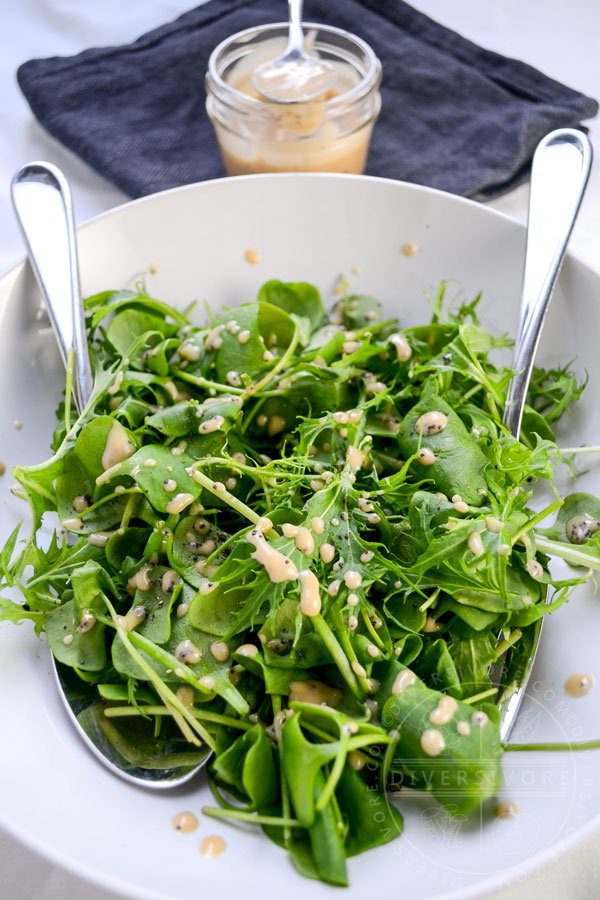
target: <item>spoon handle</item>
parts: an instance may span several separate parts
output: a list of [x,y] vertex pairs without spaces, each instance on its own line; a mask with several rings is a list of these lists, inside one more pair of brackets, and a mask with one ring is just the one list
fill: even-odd
[[513,364],[514,375],[509,387],[504,414],[504,423],[513,436],[519,437],[524,405],[539,339],[553,290],[588,179],[592,160],[592,149],[588,137],[579,130],[565,128],[556,130],[546,135],[538,145],[533,158],[529,206],[529,214],[520,320]]
[[75,357],[74,392],[76,408],[81,412],[91,396],[92,381],[80,287],[71,192],[66,178],[58,168],[46,162],[34,162],[25,166],[14,175],[11,184],[12,201],[28,252],[30,262],[43,295],[65,365],[72,351]]
[[304,36],[301,24],[302,18],[303,0],[288,0],[289,33],[288,40],[288,45],[285,52],[287,56],[292,51],[297,51],[301,56],[304,51]]

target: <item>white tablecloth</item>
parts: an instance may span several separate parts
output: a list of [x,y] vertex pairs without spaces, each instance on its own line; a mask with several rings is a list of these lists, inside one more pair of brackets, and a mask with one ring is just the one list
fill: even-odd
[[[61,166],[71,181],[78,223],[128,199],[47,134],[36,124],[14,80],[18,64],[32,57],[73,54],[87,47],[125,43],[192,7],[193,0],[3,0],[1,17],[0,78],[2,103],[0,110],[0,183],[4,202],[0,210],[0,272],[24,254],[9,202],[8,187],[12,174],[25,162],[44,158]],[[480,44],[504,54],[521,58],[561,81],[596,97],[600,96],[600,5],[594,0],[462,0],[413,0],[413,5]],[[6,834],[0,832],[0,900],[114,900],[116,895],[85,883],[40,858]],[[542,871],[509,888],[489,896],[489,900],[589,900],[600,895],[600,834],[595,834]],[[600,239],[600,165],[597,161],[571,242],[571,248],[595,269],[600,269],[598,250]],[[523,187],[491,204],[522,222],[526,217],[528,189]],[[600,122],[591,122],[590,134],[600,154]],[[310,0],[306,0],[306,12],[310,17]],[[282,1],[282,19],[286,10]]]

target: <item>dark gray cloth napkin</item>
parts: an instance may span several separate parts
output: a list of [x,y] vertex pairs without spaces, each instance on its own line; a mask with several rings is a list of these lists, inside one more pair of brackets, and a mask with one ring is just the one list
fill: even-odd
[[[366,173],[428,185],[480,200],[500,195],[526,179],[535,145],[545,134],[556,127],[575,126],[598,112],[598,102],[561,84],[520,61],[485,50],[439,24],[399,0],[309,0],[305,5],[305,20],[338,26],[362,36],[373,48],[383,63],[382,112],[374,131]],[[18,68],[18,82],[35,115],[45,129],[113,183],[133,197],[224,174],[213,130],[205,110],[204,75],[211,50],[222,40],[238,30],[284,19],[286,7],[281,0],[212,0],[125,46],[87,50],[73,57],[29,60]]]

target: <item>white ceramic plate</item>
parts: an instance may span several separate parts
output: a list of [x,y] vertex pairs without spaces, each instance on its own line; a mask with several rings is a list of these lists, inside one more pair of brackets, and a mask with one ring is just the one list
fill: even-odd
[[[154,263],[158,272],[145,278],[152,294],[181,306],[205,298],[215,307],[252,300],[260,284],[270,278],[312,281],[329,301],[340,273],[350,278],[355,291],[373,294],[406,325],[425,320],[428,313],[423,291],[434,292],[442,279],[452,279],[450,293],[470,298],[483,289],[482,315],[485,325],[502,332],[515,330],[524,243],[523,227],[482,206],[425,188],[378,179],[324,175],[282,175],[232,179],[186,187],[131,203],[104,215],[78,231],[84,293],[129,286]],[[283,852],[258,833],[204,820],[194,835],[176,835],[169,822],[182,809],[198,810],[209,797],[203,780],[173,794],[154,794],[133,788],[110,775],[88,753],[62,712],[49,671],[47,647],[37,641],[28,626],[0,628],[0,820],[10,831],[59,864],[129,897],[190,899],[201,895],[231,899],[264,891],[287,900],[334,897],[334,889],[300,878]],[[510,880],[557,854],[594,825],[600,805],[600,754],[512,754],[505,757],[503,799],[517,800],[524,813],[518,820],[454,820],[426,796],[406,793],[398,801],[405,816],[405,834],[395,842],[350,861],[348,899],[369,896],[374,884],[412,898],[475,896]],[[64,379],[51,333],[33,318],[38,295],[29,269],[20,264],[0,281],[1,456],[8,465],[44,460]],[[599,737],[600,690],[579,701],[565,696],[562,683],[574,671],[596,673],[600,607],[590,588],[583,588],[546,623],[529,693],[513,739],[540,740]],[[577,369],[590,371],[591,385],[563,433],[567,443],[598,443],[600,417],[595,406],[595,387],[600,376],[600,277],[571,258],[564,266],[540,351],[543,362],[578,358]],[[1,479],[1,537],[5,537],[26,512],[9,493],[10,474]],[[199,838],[216,831],[226,837],[229,850],[215,861],[202,858]],[[592,462],[591,471],[580,480],[581,489],[600,491],[598,469]],[[263,260],[253,267],[243,257],[247,248],[257,248]],[[401,253],[406,241],[415,241],[420,251],[411,258]]]

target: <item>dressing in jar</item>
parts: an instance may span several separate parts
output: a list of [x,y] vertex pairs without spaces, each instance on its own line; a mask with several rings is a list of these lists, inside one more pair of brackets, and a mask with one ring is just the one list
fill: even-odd
[[237,33],[220,44],[212,53],[206,78],[208,114],[214,126],[227,175],[296,171],[360,173],[364,171],[373,127],[381,107],[380,93],[381,65],[371,48],[359,38],[340,29],[322,25],[304,24],[305,50],[333,64],[336,72],[335,84],[324,96],[313,100],[284,102],[269,101],[256,92],[251,81],[252,73],[263,63],[281,55],[287,44],[288,24],[284,23],[253,28]]

